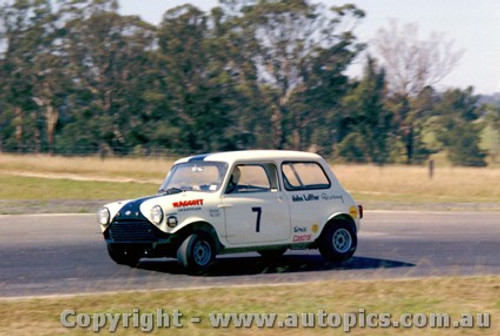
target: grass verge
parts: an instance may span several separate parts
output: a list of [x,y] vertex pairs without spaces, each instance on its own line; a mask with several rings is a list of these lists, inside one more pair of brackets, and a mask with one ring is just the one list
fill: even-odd
[[[22,206],[23,200],[36,201],[43,213],[59,207],[48,206],[48,210],[43,209],[43,202],[55,203],[71,200],[105,200],[103,201],[131,198],[153,194],[172,164],[174,159],[108,158],[104,160],[94,157],[77,158],[53,157],[41,155],[11,155],[1,154],[0,159],[0,213],[17,213]],[[380,167],[368,165],[340,165],[331,165],[339,180],[358,202],[365,204],[367,209],[422,210],[500,210],[500,168],[490,168],[436,167],[434,177],[430,179],[426,168],[417,166],[388,166]],[[95,210],[93,205],[87,206],[68,207],[68,211],[85,212],[87,208]],[[15,207],[5,206],[7,201],[18,203]]]
[[153,194],[158,190],[158,185],[152,184],[128,183],[103,182],[93,181],[78,181],[63,179],[54,179],[23,177],[0,175],[0,199],[7,200],[52,200],[56,199],[65,200],[83,200],[106,199],[124,199],[136,197],[143,195]]
[[135,198],[153,194],[157,191],[159,185],[143,183],[124,183],[89,181],[79,181],[64,179],[55,179],[12,176],[0,174],[0,214],[47,213],[94,213],[98,207],[112,200]]
[[[348,281],[331,281],[294,285],[245,287],[125,293],[57,298],[8,300],[0,300],[0,334],[11,335],[60,335],[69,334],[80,335],[92,333],[88,328],[64,329],[60,324],[60,314],[69,308],[79,313],[132,313],[134,309],[140,309],[140,313],[153,313],[160,308],[167,312],[177,309],[183,314],[182,321],[184,328],[155,329],[151,334],[186,335],[274,335],[281,333],[288,335],[343,335],[342,329],[326,328],[289,328],[285,329],[271,328],[212,328],[209,323],[209,314],[229,312],[240,313],[276,313],[283,320],[287,313],[317,313],[319,309],[329,313],[343,314],[364,309],[366,313],[390,313],[395,321],[404,313],[448,313],[453,321],[459,320],[462,313],[490,313],[491,327],[486,329],[473,328],[469,329],[393,328],[356,328],[351,331],[351,335],[500,335],[500,276],[484,276],[467,278],[455,277],[400,280]],[[121,323],[117,333],[128,335],[141,333],[139,328],[122,328]],[[189,322],[192,317],[201,317],[201,323],[193,324]],[[100,334],[109,334],[105,327]]]
[[0,154],[0,165],[2,173],[15,172],[30,172],[40,174],[57,174],[59,175],[72,174],[85,177],[106,177],[116,179],[158,179],[162,180],[174,162],[174,158],[157,159],[137,158],[111,158],[101,159],[97,157],[68,157],[41,155],[22,155]]
[[430,179],[426,168],[417,166],[390,166],[378,167],[367,165],[334,165],[332,167],[338,178],[346,189],[358,194],[361,198],[367,198],[371,200],[413,202],[489,202],[500,203],[500,169],[492,168],[439,167],[435,168],[434,177]]

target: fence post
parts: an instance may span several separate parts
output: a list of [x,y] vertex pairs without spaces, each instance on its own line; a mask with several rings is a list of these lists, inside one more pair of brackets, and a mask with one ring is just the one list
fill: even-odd
[[428,167],[429,179],[433,179],[434,173],[434,162],[433,160],[429,160]]

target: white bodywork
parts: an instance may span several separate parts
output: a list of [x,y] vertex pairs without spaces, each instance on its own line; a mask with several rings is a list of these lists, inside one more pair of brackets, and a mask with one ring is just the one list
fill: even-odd
[[[227,167],[221,187],[215,191],[185,191],[169,195],[160,195],[142,201],[139,207],[141,214],[160,230],[168,234],[174,234],[195,223],[205,223],[212,226],[222,247],[222,253],[234,250],[255,250],[261,247],[286,246],[290,248],[306,248],[318,238],[326,224],[333,218],[340,217],[352,219],[356,233],[360,226],[360,215],[358,206],[349,194],[344,190],[323,158],[315,154],[302,152],[266,150],[245,151],[218,153],[180,159],[173,165],[196,161],[226,163]],[[263,165],[276,169],[277,185],[269,190],[261,192],[226,193],[226,191],[233,168],[242,165]],[[315,163],[320,166],[328,178],[330,185],[326,188],[306,190],[289,190],[285,188],[282,165],[284,163]],[[130,200],[106,204],[110,214],[110,222]],[[161,224],[153,224],[151,210],[156,204],[160,206],[164,214]],[[175,217],[177,223],[174,228],[167,225],[167,219]],[[109,224],[101,225],[101,231],[105,232]]]

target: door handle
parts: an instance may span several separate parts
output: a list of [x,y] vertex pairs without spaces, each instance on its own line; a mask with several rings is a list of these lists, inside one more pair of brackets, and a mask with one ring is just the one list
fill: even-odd
[[217,205],[217,208],[228,208],[233,207],[233,204],[221,204]]

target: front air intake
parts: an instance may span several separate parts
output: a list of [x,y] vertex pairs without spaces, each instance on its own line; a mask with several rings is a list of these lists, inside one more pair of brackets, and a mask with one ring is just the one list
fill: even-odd
[[161,231],[146,220],[136,219],[134,220],[128,220],[126,221],[122,220],[116,221],[116,220],[111,223],[107,231],[107,238],[115,242],[153,242],[157,240],[161,233]]

